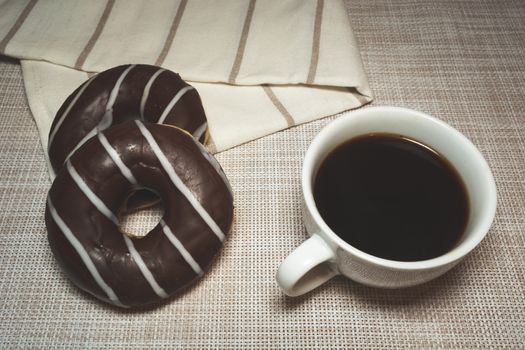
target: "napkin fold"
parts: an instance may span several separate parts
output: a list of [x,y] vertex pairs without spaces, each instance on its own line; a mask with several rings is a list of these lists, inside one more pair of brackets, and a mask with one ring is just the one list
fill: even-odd
[[207,1],[189,0],[168,1],[126,0],[39,0],[0,0],[0,53],[21,59],[24,81],[29,104],[41,136],[42,145],[46,151],[50,125],[59,107],[70,93],[93,74],[121,64],[141,63],[158,65],[177,72],[199,91],[208,118],[211,141],[208,146],[212,152],[220,151],[292,126],[361,106],[372,99],[359,53],[344,5],[341,1],[307,0],[270,1],[254,0]]

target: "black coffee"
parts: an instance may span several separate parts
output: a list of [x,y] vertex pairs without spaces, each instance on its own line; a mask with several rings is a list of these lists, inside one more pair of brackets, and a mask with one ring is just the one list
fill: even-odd
[[395,135],[383,134],[371,134],[352,139],[341,145],[329,154],[320,166],[314,185],[314,195],[317,207],[321,215],[330,228],[349,244],[363,251],[378,257],[400,261],[417,261],[437,257],[451,250],[459,241],[464,231],[468,219],[469,207],[466,189],[458,173],[446,159],[430,148],[416,141]]

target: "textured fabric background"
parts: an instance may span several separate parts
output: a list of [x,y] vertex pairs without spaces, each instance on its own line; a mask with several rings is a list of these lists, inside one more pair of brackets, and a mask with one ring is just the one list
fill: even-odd
[[371,348],[388,349],[411,348],[525,348],[525,181],[525,3],[521,1],[356,1],[346,3],[376,101],[371,105],[398,105],[420,110],[443,119],[468,136],[480,149],[492,168],[498,187],[499,202],[495,222],[486,239],[465,261],[441,278],[421,286],[402,290],[381,290],[366,287],[338,277],[312,293],[298,298],[285,298],[274,281],[274,273],[281,260],[306,238],[300,218],[300,175],[301,160],[311,139],[332,117],[287,130],[221,153],[217,157],[231,181],[236,201],[236,221],[220,256],[212,268],[200,282],[176,298],[158,308],[139,311],[118,311],[101,304],[77,290],[62,274],[47,245],[43,213],[48,182],[45,163],[37,132],[25,100],[20,69],[16,61],[0,60],[0,273],[0,346],[6,348],[201,348],[305,348],[326,349]]

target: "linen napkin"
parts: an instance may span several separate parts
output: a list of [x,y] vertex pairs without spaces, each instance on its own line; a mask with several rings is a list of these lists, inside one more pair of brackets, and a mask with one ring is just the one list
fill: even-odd
[[0,0],[0,53],[21,59],[24,81],[29,104],[41,136],[42,145],[46,151],[50,125],[59,107],[70,93],[93,74],[121,64],[140,63],[159,65],[176,72],[196,88],[200,95],[208,118],[210,135],[209,150],[218,152],[292,126],[361,106],[372,99],[359,53],[343,3],[338,0],[289,0],[285,1],[235,0],[225,1],[169,0],[48,0]]

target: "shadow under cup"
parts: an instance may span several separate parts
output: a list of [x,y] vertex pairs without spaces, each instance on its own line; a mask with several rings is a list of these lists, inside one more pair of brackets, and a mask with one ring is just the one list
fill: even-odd
[[[304,195],[305,225],[310,235],[320,235],[336,253],[335,266],[340,273],[368,285],[384,287],[402,287],[422,283],[438,276],[454,266],[482,240],[488,231],[494,217],[496,206],[496,189],[492,174],[482,155],[467,138],[444,122],[419,112],[407,109],[394,107],[371,107],[350,113],[332,122],[316,136],[307,152],[303,168],[302,182]],[[457,171],[465,186],[469,203],[468,221],[459,242],[449,251],[435,258],[417,261],[401,261],[384,259],[367,253],[352,246],[336,234],[322,218],[315,204],[313,192],[313,188],[318,171],[325,158],[336,148],[350,139],[371,133],[394,134],[418,141],[436,151],[449,161]]]

